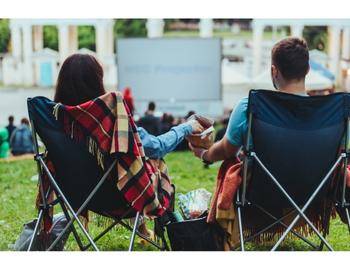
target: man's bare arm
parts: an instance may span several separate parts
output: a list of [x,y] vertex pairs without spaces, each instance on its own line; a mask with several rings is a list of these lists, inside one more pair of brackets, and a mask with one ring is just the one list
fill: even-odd
[[226,136],[224,136],[223,139],[217,142],[207,150],[206,150],[199,148],[194,148],[194,147],[190,145],[191,150],[192,150],[197,157],[201,158],[206,161],[210,162],[214,162],[227,159],[234,157],[237,153],[240,147],[231,144],[228,140]]

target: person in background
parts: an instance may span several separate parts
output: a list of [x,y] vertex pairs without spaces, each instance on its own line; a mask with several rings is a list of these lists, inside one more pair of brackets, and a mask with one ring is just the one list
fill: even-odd
[[[181,142],[176,149],[176,151],[184,151],[189,150],[188,142],[184,140],[184,141]],[[178,123],[183,123],[187,121],[191,116],[195,114],[195,111],[192,110],[188,112],[185,117],[183,117],[179,119],[178,118]]]
[[34,153],[34,147],[32,133],[30,129],[29,122],[28,118],[23,118],[21,121],[21,125],[14,130],[10,138],[11,151],[14,156],[22,155],[25,154]]
[[14,124],[14,117],[15,116],[11,115],[8,117],[8,121],[9,123],[6,127],[6,128],[8,131],[8,141],[9,141],[13,131],[17,128],[16,127]]
[[132,88],[126,87],[123,92],[123,98],[132,116],[133,116],[135,111],[134,100],[131,89]]
[[161,127],[160,118],[155,116],[155,110],[156,106],[154,102],[152,100],[148,105],[148,110],[146,111],[144,116],[139,120],[138,125],[139,126],[143,128],[149,133],[155,136],[157,136],[161,134]]
[[168,132],[174,125],[174,118],[171,114],[165,113],[164,113],[161,120],[161,134]]
[[226,132],[229,120],[229,117],[225,117],[221,122],[222,126],[222,128],[220,128],[217,132],[215,136],[215,142],[220,141],[224,136]]
[[8,129],[6,128],[0,128],[0,159],[5,158],[7,158],[9,155],[9,148],[10,150],[8,139],[9,135],[8,134]]

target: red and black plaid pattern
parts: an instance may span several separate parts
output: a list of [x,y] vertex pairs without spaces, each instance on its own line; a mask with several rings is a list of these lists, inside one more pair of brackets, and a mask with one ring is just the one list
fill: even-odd
[[147,216],[152,217],[162,215],[169,206],[171,196],[173,189],[167,175],[166,167],[163,161],[152,161],[146,158],[144,152],[140,138],[134,121],[123,101],[122,94],[118,92],[111,92],[93,100],[77,106],[68,106],[60,104],[56,105],[54,111],[57,120],[63,123],[64,132],[74,140],[79,141],[85,141],[89,150],[97,159],[97,161],[102,168],[106,168],[105,157],[117,157],[116,170],[117,174],[116,185],[128,203],[137,211],[141,211]]

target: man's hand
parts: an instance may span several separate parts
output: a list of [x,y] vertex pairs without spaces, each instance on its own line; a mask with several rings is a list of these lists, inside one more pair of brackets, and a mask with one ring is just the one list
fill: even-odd
[[202,148],[197,148],[195,147],[190,143],[188,144],[190,149],[194,154],[194,155],[202,160],[203,160],[203,158],[204,154],[209,150]]
[[190,124],[192,128],[192,134],[198,134],[203,132],[204,130],[204,129],[198,121],[194,119],[191,120],[190,121],[189,119],[188,124]]

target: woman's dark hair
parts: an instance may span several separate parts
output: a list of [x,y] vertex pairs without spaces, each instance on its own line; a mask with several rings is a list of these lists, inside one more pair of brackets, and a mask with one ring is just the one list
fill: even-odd
[[65,60],[61,68],[58,76],[54,100],[55,102],[59,102],[66,105],[77,105],[93,99],[105,93],[105,90],[103,84],[103,70],[101,66],[94,56],[86,54],[73,54]]

